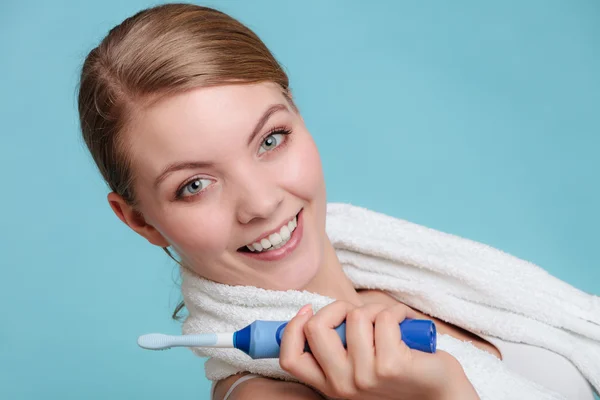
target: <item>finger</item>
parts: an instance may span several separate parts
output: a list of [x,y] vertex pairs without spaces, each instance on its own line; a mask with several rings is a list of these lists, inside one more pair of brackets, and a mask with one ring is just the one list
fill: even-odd
[[351,367],[346,351],[338,335],[333,329],[339,326],[346,318],[346,314],[356,306],[343,301],[336,301],[319,310],[307,323],[304,327],[304,332],[308,341],[311,351],[327,378],[331,382],[342,382],[351,378]]
[[[325,375],[318,364],[314,357],[309,353],[304,352],[306,338],[303,330],[306,323],[313,315],[312,309],[307,305],[302,308],[296,316],[289,321],[284,330],[281,341],[279,361],[281,368],[307,384],[317,387],[323,387],[326,380]],[[306,313],[301,314],[304,310]]]
[[375,380],[374,371],[375,347],[374,340],[374,323],[376,317],[387,305],[373,303],[351,310],[346,317],[346,327],[347,353],[353,368],[354,379],[356,386],[360,389],[368,389]]
[[410,363],[411,351],[401,339],[401,331],[399,325],[407,316],[407,313],[416,317],[416,313],[403,304],[399,304],[382,311],[376,316],[374,333],[375,337],[375,362],[376,370],[387,376],[395,371],[399,372]]

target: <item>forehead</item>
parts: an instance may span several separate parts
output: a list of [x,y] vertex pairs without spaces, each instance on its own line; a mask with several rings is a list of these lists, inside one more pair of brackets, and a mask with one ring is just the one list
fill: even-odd
[[235,157],[234,143],[246,146],[245,138],[249,136],[258,120],[271,105],[284,104],[289,107],[280,87],[275,83],[266,82],[257,84],[232,85],[198,88],[166,98],[139,112],[126,133],[126,138],[136,175],[154,175],[166,164],[185,159],[207,161],[212,161],[228,156]]
[[155,135],[167,132],[174,134],[185,132],[191,128],[196,131],[201,130],[207,133],[226,130],[231,127],[250,122],[256,122],[256,118],[269,106],[276,103],[286,101],[279,86],[273,83],[266,82],[257,84],[231,85],[199,88],[165,98],[142,111],[134,124],[133,130],[137,131],[132,139],[140,138],[140,131],[151,133]]

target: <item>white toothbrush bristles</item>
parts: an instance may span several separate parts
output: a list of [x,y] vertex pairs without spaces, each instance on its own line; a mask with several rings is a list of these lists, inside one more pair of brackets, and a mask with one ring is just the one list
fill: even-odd
[[229,348],[233,347],[233,333],[220,333],[218,334],[212,333],[189,335],[181,335],[181,336],[161,334],[162,333],[153,333],[140,336],[137,342],[140,347],[149,350],[161,350],[168,349],[172,347],[214,347]]

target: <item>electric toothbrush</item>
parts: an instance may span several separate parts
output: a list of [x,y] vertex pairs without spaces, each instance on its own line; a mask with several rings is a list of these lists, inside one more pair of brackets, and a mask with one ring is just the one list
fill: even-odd
[[[162,350],[174,347],[198,347],[231,348],[239,349],[254,359],[273,358],[279,358],[281,341],[285,328],[289,321],[269,321],[257,320],[247,326],[237,331],[230,333],[208,333],[176,336],[157,333],[143,335],[138,338],[138,345],[144,349],[153,350]],[[435,353],[437,344],[435,323],[430,320],[406,319],[399,324],[402,340],[409,348],[429,353]],[[335,329],[343,344],[346,348],[346,326],[344,322]],[[305,351],[309,352],[310,348],[306,342]]]

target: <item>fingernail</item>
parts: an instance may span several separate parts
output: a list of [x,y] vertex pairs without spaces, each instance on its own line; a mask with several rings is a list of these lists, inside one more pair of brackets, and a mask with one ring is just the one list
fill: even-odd
[[312,309],[312,305],[310,304],[308,304],[304,306],[298,311],[297,316],[304,315],[308,313]]

